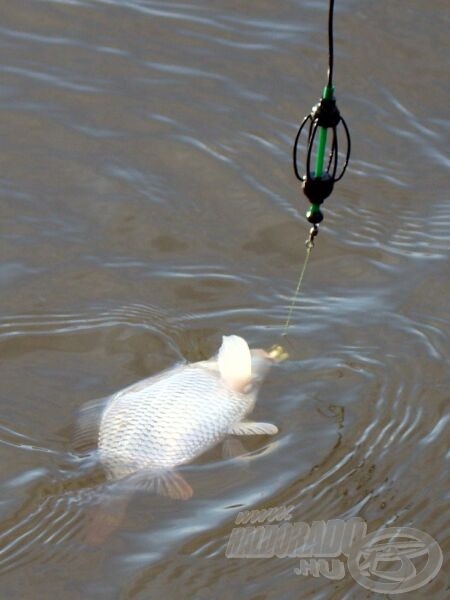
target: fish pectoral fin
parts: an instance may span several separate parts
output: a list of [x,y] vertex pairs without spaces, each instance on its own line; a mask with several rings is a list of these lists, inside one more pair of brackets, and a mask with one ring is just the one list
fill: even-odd
[[228,431],[229,434],[234,435],[274,435],[278,433],[278,428],[274,425],[270,423],[262,422],[258,422],[242,421],[232,426]]
[[244,456],[247,452],[245,447],[240,440],[233,438],[228,438],[223,442],[222,447],[222,457],[225,459],[231,459],[240,457]]
[[158,494],[169,497],[173,499],[183,500],[187,500],[193,496],[193,490],[192,488],[182,475],[174,471],[170,472],[164,473],[153,478],[153,483],[155,491]]
[[145,476],[145,480],[141,477],[139,487],[156,494],[180,500],[187,500],[193,496],[193,489],[181,474],[174,471],[165,471],[163,472],[150,472]]

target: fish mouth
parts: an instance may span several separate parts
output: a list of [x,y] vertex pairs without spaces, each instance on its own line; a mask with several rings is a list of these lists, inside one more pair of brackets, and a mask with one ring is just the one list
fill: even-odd
[[273,345],[267,352],[268,356],[273,360],[278,363],[282,362],[290,357],[289,356],[289,355],[284,349],[281,345]]

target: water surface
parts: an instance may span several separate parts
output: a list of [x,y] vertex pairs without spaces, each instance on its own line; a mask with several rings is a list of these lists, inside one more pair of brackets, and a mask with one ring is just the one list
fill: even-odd
[[[268,347],[278,341],[304,254],[306,204],[291,170],[290,153],[297,125],[317,100],[326,78],[326,2],[299,0],[156,2],[149,0],[31,0],[3,4],[0,35],[1,242],[0,295],[0,479],[1,598],[29,600],[188,598],[346,598],[379,597],[361,588],[348,574],[340,581],[294,575],[297,559],[226,559],[225,550],[238,510],[294,504],[296,522],[362,516],[371,531],[395,524],[427,531],[447,551],[446,480],[449,314],[448,101],[445,86],[446,3],[412,0],[399,9],[398,3],[343,0],[336,3],[336,82],[338,103],[352,131],[353,153],[349,170],[325,205],[325,220],[313,252],[290,334],[290,360],[273,370],[262,391],[254,417],[278,424],[279,436],[245,441],[250,457],[243,461],[224,460],[217,448],[186,470],[195,496],[185,504],[139,493],[130,503],[124,521],[105,546],[86,548],[79,540],[77,527],[101,482],[71,446],[70,429],[77,408],[181,360],[201,360],[218,349],[222,334],[240,333],[254,346]],[[414,597],[446,598],[444,569],[429,585],[414,592]]]

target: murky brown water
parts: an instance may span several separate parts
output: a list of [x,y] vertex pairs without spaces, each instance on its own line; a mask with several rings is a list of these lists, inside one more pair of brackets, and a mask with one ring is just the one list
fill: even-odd
[[[303,256],[305,203],[291,171],[290,152],[296,126],[317,98],[325,81],[326,2],[299,0],[156,2],[149,0],[30,0],[2,3],[0,37],[1,240],[0,297],[1,598],[27,600],[198,598],[345,598],[384,597],[361,588],[348,574],[340,581],[294,575],[298,559],[226,559],[225,550],[238,510],[295,504],[294,520],[309,522],[361,515],[371,531],[394,524],[424,530],[447,551],[446,479],[449,313],[448,99],[445,88],[446,2],[337,1],[335,78],[338,103],[352,130],[353,154],[349,172],[326,204],[326,214],[291,330],[291,359],[272,370],[254,415],[279,425],[279,436],[245,442],[252,458],[243,461],[223,460],[218,449],[188,469],[195,497],[183,503],[137,494],[120,528],[103,547],[87,548],[78,540],[76,524],[95,495],[95,482],[70,445],[69,427],[77,407],[181,360],[199,360],[215,351],[223,333],[237,332],[259,347],[277,343]],[[446,598],[444,568],[430,584],[406,596]]]

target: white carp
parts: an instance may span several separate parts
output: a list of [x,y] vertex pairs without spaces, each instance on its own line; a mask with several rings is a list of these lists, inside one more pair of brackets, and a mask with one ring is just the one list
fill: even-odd
[[[27,502],[21,511],[0,527],[0,570],[6,570],[31,551],[30,541],[60,544],[76,538],[91,546],[103,544],[122,522],[130,499],[136,490],[145,489],[177,499],[189,499],[193,492],[191,486],[176,469],[190,462],[229,435],[277,434],[277,427],[269,423],[251,422],[246,418],[253,409],[261,383],[272,364],[288,356],[278,346],[268,353],[263,350],[250,350],[245,340],[236,335],[224,337],[219,353],[209,360],[176,366],[132,385],[107,398],[88,403],[80,412],[74,440],[77,462],[89,450],[85,467],[91,470],[93,458],[101,463],[104,474],[93,488],[93,474],[98,481],[99,472],[80,472],[79,476],[45,484],[46,496],[42,502],[42,481],[37,481],[35,494],[31,493],[29,498],[39,498],[39,503],[32,510]],[[34,551],[40,552],[42,547],[35,543]]]
[[237,335],[223,337],[222,345],[217,355],[208,360],[189,364],[175,366],[161,373],[134,384],[114,394],[108,401],[101,417],[98,436],[99,458],[109,479],[116,480],[135,475],[149,489],[174,498],[186,499],[192,495],[192,488],[174,469],[180,465],[190,462],[230,434],[234,435],[277,434],[278,428],[270,423],[258,423],[245,420],[246,416],[253,410],[261,382],[274,361],[271,355],[260,349],[250,350],[246,341]]

